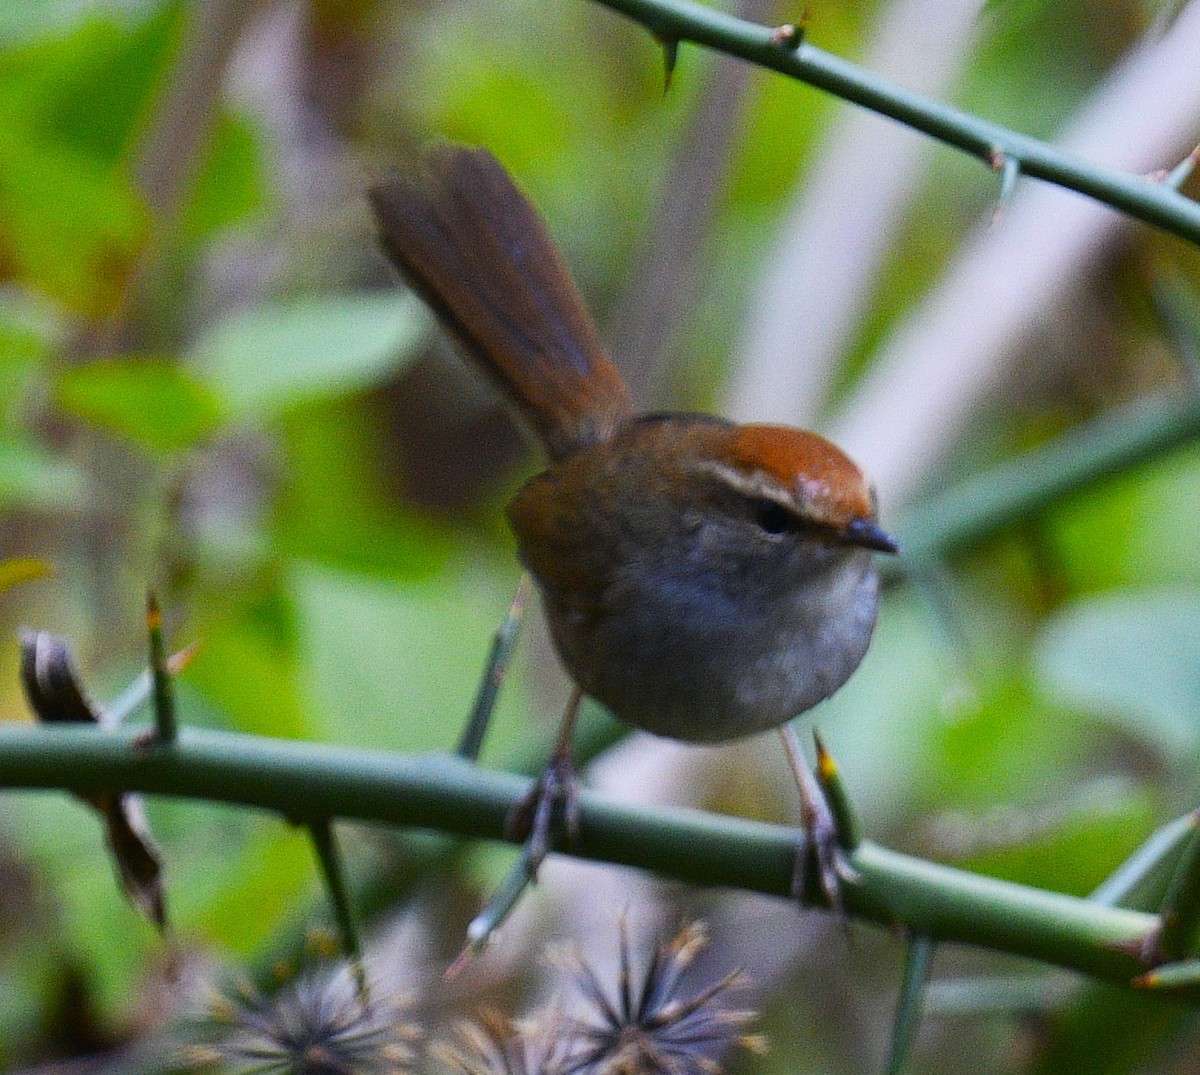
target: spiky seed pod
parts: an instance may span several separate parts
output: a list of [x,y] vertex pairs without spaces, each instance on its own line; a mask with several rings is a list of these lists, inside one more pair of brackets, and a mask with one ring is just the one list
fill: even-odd
[[192,1070],[213,1070],[228,1075],[397,1075],[413,1069],[420,1030],[406,1019],[401,1005],[393,999],[371,999],[364,994],[353,968],[343,963],[303,973],[269,997],[246,985],[216,994],[194,1040],[183,1049],[184,1061]]
[[582,997],[582,1012],[569,1020],[572,1054],[562,1075],[713,1075],[722,1071],[721,1060],[730,1049],[739,1047],[761,1052],[766,1048],[764,1039],[748,1030],[758,1015],[752,1010],[728,1006],[730,992],[746,984],[742,973],[735,970],[697,992],[684,989],[684,973],[708,942],[701,923],[686,924],[671,940],[658,944],[643,971],[635,974],[626,920],[620,919],[618,978],[615,990],[608,990],[577,949],[561,949],[555,958],[560,966],[571,974]]
[[447,1068],[463,1075],[562,1075],[566,1053],[571,1045],[560,1018],[555,1012],[549,1012],[539,1018],[515,1021],[494,1010],[484,1010],[475,1019],[458,1024],[454,1043],[435,1045],[432,1051],[434,1057]]

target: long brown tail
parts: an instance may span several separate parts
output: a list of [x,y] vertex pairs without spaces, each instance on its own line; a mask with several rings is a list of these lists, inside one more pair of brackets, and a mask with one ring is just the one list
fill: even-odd
[[551,458],[558,458],[583,445],[608,438],[632,412],[627,386],[605,352],[580,297],[541,217],[490,153],[456,146],[439,146],[428,155],[422,176],[394,175],[371,188],[370,198],[385,250],[410,285],[422,296],[469,354],[492,377],[545,445]]

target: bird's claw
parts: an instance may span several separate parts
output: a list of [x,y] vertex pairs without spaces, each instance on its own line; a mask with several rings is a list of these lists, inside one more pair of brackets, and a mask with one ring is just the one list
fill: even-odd
[[[839,825],[821,782],[805,762],[797,739],[791,727],[785,724],[780,730],[800,796],[803,838],[795,856],[792,881],[792,896],[803,902],[813,897],[809,884],[811,868],[815,866],[816,879],[828,907],[844,926],[848,922],[843,896],[843,884],[853,885],[861,879],[859,872],[850,862]],[[818,741],[818,754],[823,755],[823,749]]]
[[537,870],[551,848],[554,834],[554,823],[559,809],[568,841],[573,843],[577,838],[580,826],[580,816],[578,796],[578,778],[570,755],[557,754],[552,756],[545,769],[526,795],[512,807],[506,821],[506,832],[511,839],[523,841],[526,867],[531,877],[536,877]]
[[843,897],[843,884],[857,884],[861,879],[861,874],[851,863],[841,842],[832,816],[822,799],[822,806],[813,811],[813,816],[807,818],[794,861],[792,884],[792,896],[803,902],[810,898],[809,883],[815,868],[815,877],[830,911],[844,925],[848,920]]

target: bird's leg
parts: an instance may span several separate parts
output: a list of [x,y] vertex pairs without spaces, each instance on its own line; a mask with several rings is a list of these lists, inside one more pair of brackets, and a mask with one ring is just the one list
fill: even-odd
[[512,839],[524,840],[526,869],[531,877],[535,877],[538,868],[551,847],[556,807],[560,806],[568,840],[574,842],[579,830],[578,781],[572,757],[572,737],[582,695],[575,689],[567,706],[547,765],[529,792],[513,807],[508,816],[506,827]]
[[858,874],[848,860],[840,839],[837,823],[820,783],[805,761],[798,738],[790,723],[785,723],[780,730],[790,766],[800,794],[804,842],[797,852],[792,883],[793,896],[804,899],[810,866],[815,865],[819,882],[829,907],[837,917],[844,920],[845,914],[842,892],[842,881],[852,882],[858,879]]

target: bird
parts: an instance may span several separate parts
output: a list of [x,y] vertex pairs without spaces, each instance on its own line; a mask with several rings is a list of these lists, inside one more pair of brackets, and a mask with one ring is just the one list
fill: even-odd
[[370,187],[369,196],[383,251],[407,284],[425,301],[473,365],[494,384],[545,451],[549,465],[518,488],[506,509],[520,559],[536,584],[555,649],[575,688],[546,769],[515,815],[534,869],[550,847],[552,809],[564,804],[570,829],[576,822],[571,736],[580,697],[592,697],[628,726],[682,742],[715,744],[779,728],[800,789],[805,831],[796,876],[815,858],[827,901],[840,908],[840,881],[853,875],[838,844],[833,816],[802,756],[790,722],[841,688],[867,653],[881,600],[876,554],[896,554],[900,548],[879,522],[877,498],[868,477],[840,448],[816,433],[780,425],[742,424],[703,413],[639,413],[624,379],[609,356],[544,220],[495,157],[486,149],[439,143],[411,168],[391,173]]

